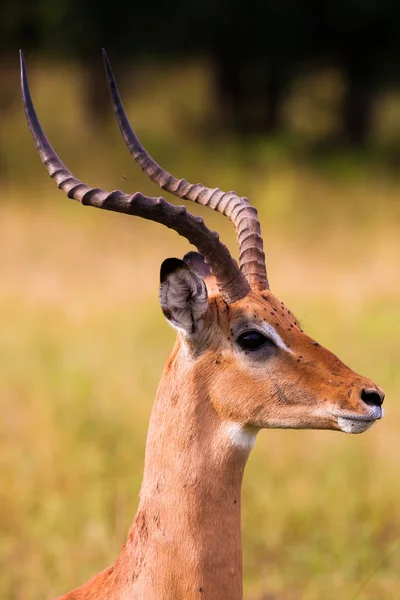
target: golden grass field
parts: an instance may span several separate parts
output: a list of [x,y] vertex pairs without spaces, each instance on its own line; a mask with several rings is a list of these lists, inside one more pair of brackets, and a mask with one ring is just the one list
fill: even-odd
[[[64,197],[46,177],[25,124],[19,104],[2,125],[2,142],[10,175],[1,188],[0,251],[0,598],[6,600],[44,600],[77,586],[116,558],[135,513],[142,473],[147,423],[161,370],[173,343],[174,333],[164,320],[157,299],[159,265],[166,256],[182,256],[189,248],[175,233],[139,219],[83,208]],[[356,370],[378,382],[386,390],[386,417],[360,437],[331,432],[266,431],[260,434],[246,471],[243,494],[243,524],[246,600],[400,600],[400,376],[399,181],[377,168],[359,169],[354,176],[326,172],[277,157],[262,142],[244,150],[237,143],[217,140],[195,143],[184,129],[181,139],[175,131],[182,105],[146,84],[126,106],[150,150],[174,173],[249,195],[260,211],[272,290],[296,313],[305,330]],[[77,79],[67,68],[57,76],[49,69],[44,76],[28,66],[32,93],[43,124],[57,150],[75,174],[93,185],[159,194],[132,163],[111,119],[98,134],[86,127],[80,97],[69,87]],[[200,212],[234,250],[234,234],[223,216]],[[188,92],[182,107],[197,106]]]

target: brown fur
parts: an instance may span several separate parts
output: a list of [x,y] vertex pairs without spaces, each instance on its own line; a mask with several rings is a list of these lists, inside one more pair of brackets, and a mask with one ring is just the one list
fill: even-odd
[[[160,301],[165,315],[180,331],[175,349],[166,367],[159,388],[151,420],[146,449],[145,469],[138,512],[126,543],[113,565],[76,590],[64,596],[64,600],[168,600],[240,600],[242,596],[242,576],[240,518],[240,494],[243,471],[257,431],[267,427],[336,429],[360,433],[381,417],[382,391],[372,382],[357,375],[300,330],[292,314],[270,292],[262,292],[268,285],[261,233],[256,211],[246,198],[176,179],[160,167],[143,148],[127,121],[107,57],[106,68],[119,125],[134,158],[154,182],[168,191],[223,213],[234,223],[239,243],[239,268],[216,234],[206,227],[202,218],[189,214],[184,207],[171,205],[162,198],[91,188],[73,176],[55,153],[40,127],[30,96],[23,57],[21,52],[21,79],[25,114],[42,161],[61,189],[82,204],[135,215],[160,222],[187,238],[201,252],[215,277],[199,255],[186,255],[187,263],[169,258],[161,267]],[[257,351],[237,342],[246,330],[256,329],[255,342],[268,324],[268,335]]]
[[[265,427],[341,429],[331,411],[363,415],[368,414],[368,407],[361,399],[361,389],[366,388],[380,390],[373,382],[356,374],[331,353],[302,332],[291,312],[269,292],[251,292],[247,297],[228,306],[219,295],[211,296],[201,331],[189,340],[180,335],[163,373],[151,419],[146,448],[145,468],[138,512],[123,549],[113,565],[70,594],[63,596],[61,600],[195,600],[242,600],[242,566],[240,520],[240,502],[242,476],[250,449],[234,444],[226,433],[225,424],[235,422],[253,432]],[[235,335],[244,322],[249,327],[266,323],[273,326],[291,352],[278,348],[275,354],[264,361],[256,360],[236,346]]]

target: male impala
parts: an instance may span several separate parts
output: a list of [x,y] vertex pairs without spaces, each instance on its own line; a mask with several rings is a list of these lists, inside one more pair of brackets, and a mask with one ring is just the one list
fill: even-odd
[[269,290],[263,246],[257,214],[246,198],[175,178],[157,164],[144,149],[131,128],[123,108],[108,59],[104,53],[107,75],[118,125],[133,158],[156,184],[179,197],[207,206],[228,216],[235,226],[240,250],[239,267],[215,232],[209,230],[202,219],[161,199],[90,187],[74,177],[57,156],[41,129],[30,96],[23,57],[21,52],[21,74],[23,99],[27,121],[41,158],[58,187],[83,204],[143,217],[163,224],[187,238],[200,252],[165,260],[161,267],[160,300],[165,317],[178,331],[177,340],[160,382],[150,423],[139,507],[127,540],[114,564],[74,591],[62,596],[63,600],[193,600],[240,600],[242,596],[242,561],[240,511],[242,474],[251,449],[261,428],[304,428],[337,430],[349,433],[362,433],[382,416],[383,392],[375,383],[355,373],[330,352],[302,332],[292,314]]

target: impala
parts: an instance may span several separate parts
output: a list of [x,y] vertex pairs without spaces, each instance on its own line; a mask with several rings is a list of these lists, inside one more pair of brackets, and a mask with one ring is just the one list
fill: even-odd
[[159,298],[164,316],[178,332],[175,346],[165,367],[157,393],[148,431],[143,479],[138,510],[126,542],[115,562],[76,590],[62,596],[62,600],[194,600],[238,600],[242,599],[241,487],[244,468],[260,428],[326,429],[354,433],[364,432],[382,416],[383,391],[372,381],[357,374],[301,330],[292,313],[270,291],[257,212],[246,198],[175,178],[157,164],[144,149],[133,131],[125,114],[110,65],[104,52],[106,72],[118,125],[131,155],[153,182],[182,199],[194,201],[226,215],[235,226],[240,252],[238,265],[215,232],[209,230],[202,219],[187,212],[185,207],[169,204],[163,199],[90,187],[76,178],[63,164],[47,140],[35,113],[28,86],[24,60],[21,52],[21,83],[26,118],[42,161],[57,184],[68,196],[84,204],[150,219],[175,230],[198,249],[182,258],[169,258],[162,263]]

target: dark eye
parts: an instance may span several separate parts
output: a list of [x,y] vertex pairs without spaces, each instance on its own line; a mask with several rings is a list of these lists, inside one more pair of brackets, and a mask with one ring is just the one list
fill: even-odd
[[237,342],[242,349],[247,350],[256,350],[262,347],[265,343],[273,344],[270,339],[265,336],[257,331],[253,330],[254,331],[248,331],[243,333],[237,338]]

